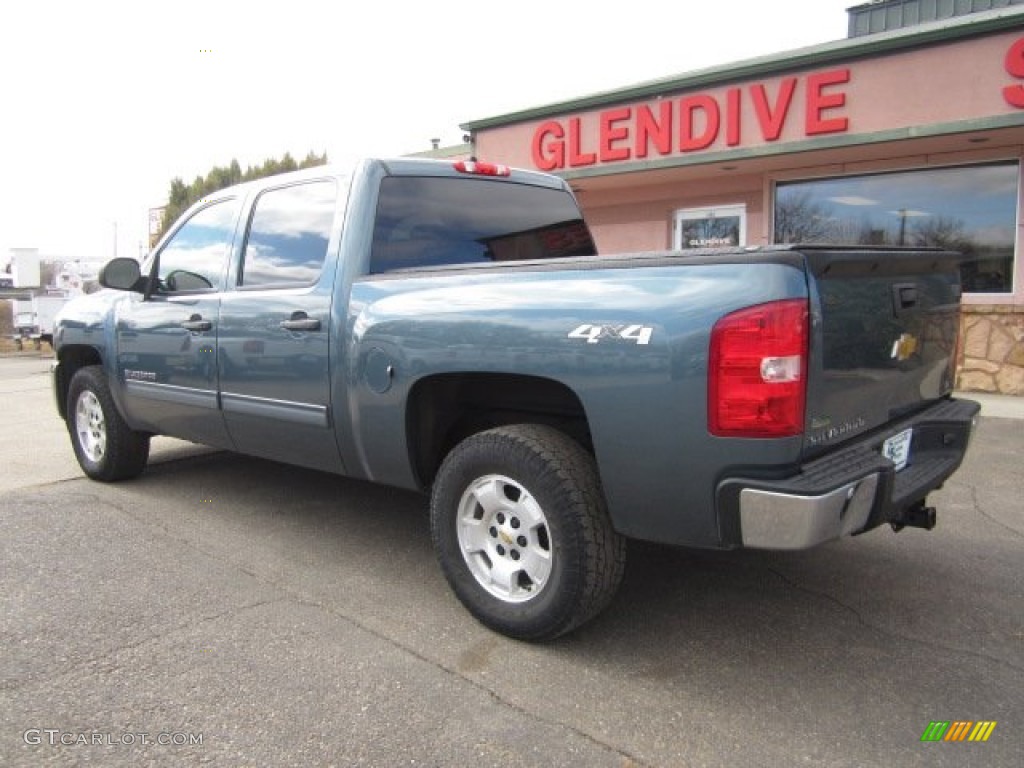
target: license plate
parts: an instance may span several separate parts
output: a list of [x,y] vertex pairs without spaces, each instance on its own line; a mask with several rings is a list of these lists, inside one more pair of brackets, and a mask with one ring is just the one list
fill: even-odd
[[909,459],[913,432],[913,429],[907,429],[891,437],[884,442],[882,448],[882,454],[893,462],[897,472],[903,469],[907,464]]

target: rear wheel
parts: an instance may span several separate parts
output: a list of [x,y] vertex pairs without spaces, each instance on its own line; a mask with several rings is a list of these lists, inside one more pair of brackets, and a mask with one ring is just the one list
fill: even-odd
[[549,639],[568,632],[599,613],[612,599],[621,581],[625,560],[625,540],[612,530],[594,460],[577,442],[549,426],[517,425],[493,429],[472,436],[457,445],[441,465],[432,495],[431,516],[433,543],[445,575],[462,604],[483,624],[506,635],[525,640]]
[[72,378],[69,388],[67,416],[67,424],[76,457],[85,474],[91,478],[108,482],[136,477],[143,471],[148,459],[150,440],[149,435],[132,430],[123,419],[115,406],[104,372],[100,366],[88,366],[77,371]]

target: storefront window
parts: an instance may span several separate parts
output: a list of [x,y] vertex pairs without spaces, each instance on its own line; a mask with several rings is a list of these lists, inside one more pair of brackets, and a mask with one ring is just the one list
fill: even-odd
[[1012,293],[1019,171],[1016,161],[976,166],[931,169],[776,184],[774,234],[775,243],[813,243],[874,245],[937,246],[960,251],[972,258],[963,268],[963,285],[965,292],[988,293]]

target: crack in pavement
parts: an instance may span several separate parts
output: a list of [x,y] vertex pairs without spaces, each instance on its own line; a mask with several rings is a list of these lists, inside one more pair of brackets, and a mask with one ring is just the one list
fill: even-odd
[[[0,491],[11,494],[49,488],[82,481],[93,482],[77,468],[77,463],[75,467],[76,474],[72,476],[62,477],[45,481],[7,487],[0,486]],[[230,450],[210,449],[197,453],[192,453],[182,456],[151,456],[147,464],[147,468],[163,467],[171,465],[193,461],[221,454],[233,454]]]
[[978,491],[975,485],[965,485],[969,490],[971,498],[975,510],[980,515],[992,523],[1002,528],[1019,537],[1024,538],[1024,533],[994,518],[984,510],[977,496]]
[[858,623],[867,629],[875,631],[889,637],[914,643],[951,653],[965,654],[996,663],[1019,672],[1024,671],[1024,667],[994,656],[969,649],[945,645],[928,638],[915,637],[868,621],[857,609],[833,595],[810,588],[798,583],[773,567],[766,566],[766,570],[774,575],[785,584],[805,594],[824,599],[830,602],[853,615]]
[[107,659],[111,659],[123,652],[137,649],[151,643],[220,619],[226,616],[237,615],[247,611],[287,600],[283,598],[259,601],[229,608],[217,613],[180,623],[156,634],[150,634],[135,641],[121,644],[104,652],[76,662],[53,673],[40,676],[31,676],[26,679],[0,685],[0,690],[13,692],[42,683],[48,683],[68,677],[95,665]]
[[567,722],[545,717],[529,710],[503,696],[493,689],[462,673],[456,668],[429,657],[412,647],[382,633],[378,630],[331,606],[304,598],[294,593],[293,598],[298,604],[317,609],[346,622],[420,661],[450,676],[457,678],[486,695],[496,703],[529,719],[573,733],[581,739],[611,752],[623,758],[623,768],[653,768],[650,764],[642,762],[638,757],[587,732]]

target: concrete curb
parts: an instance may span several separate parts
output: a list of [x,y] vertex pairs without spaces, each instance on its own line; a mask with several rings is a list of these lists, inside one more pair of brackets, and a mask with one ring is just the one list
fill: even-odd
[[1016,396],[974,392],[954,392],[954,397],[977,401],[981,406],[981,415],[985,417],[1019,419],[1024,419],[1024,396]]

